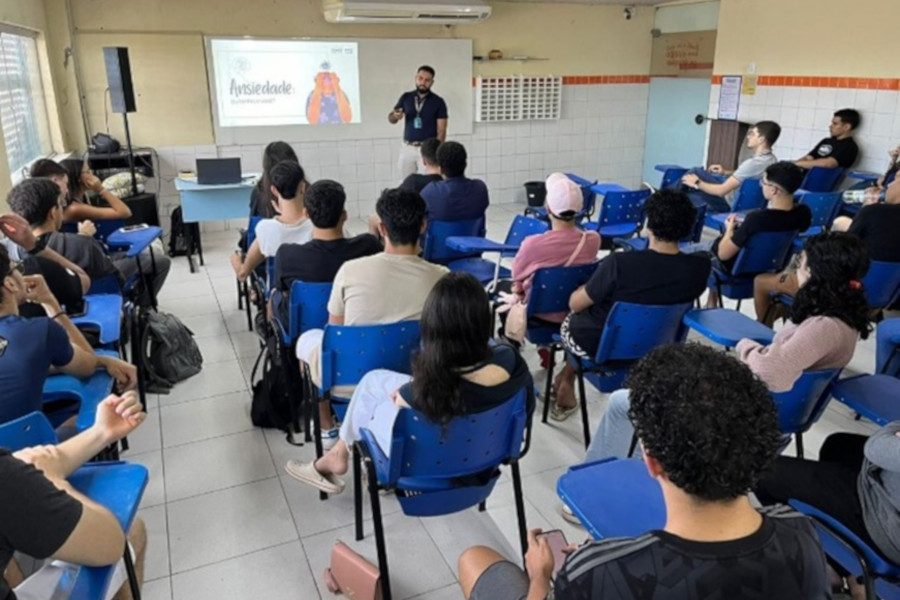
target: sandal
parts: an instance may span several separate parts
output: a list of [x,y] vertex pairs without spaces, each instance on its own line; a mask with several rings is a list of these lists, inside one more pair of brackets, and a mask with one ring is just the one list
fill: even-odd
[[577,405],[570,407],[562,407],[555,403],[554,403],[551,409],[550,417],[556,421],[564,421],[579,409]]
[[286,472],[292,477],[302,482],[312,486],[323,492],[334,495],[339,494],[344,490],[345,485],[343,481],[333,474],[324,475],[316,470],[313,462],[304,463],[296,460],[289,460],[285,466]]

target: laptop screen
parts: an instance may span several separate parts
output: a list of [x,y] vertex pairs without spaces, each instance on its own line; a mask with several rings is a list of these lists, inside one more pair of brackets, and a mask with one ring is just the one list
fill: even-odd
[[196,159],[197,183],[203,185],[210,185],[240,183],[242,179],[240,158],[223,158],[219,159]]

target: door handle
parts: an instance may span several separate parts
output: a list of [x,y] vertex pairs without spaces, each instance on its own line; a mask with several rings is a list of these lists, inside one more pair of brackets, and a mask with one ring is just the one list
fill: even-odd
[[698,125],[699,125],[703,124],[706,119],[702,114],[697,114],[694,118],[694,122]]

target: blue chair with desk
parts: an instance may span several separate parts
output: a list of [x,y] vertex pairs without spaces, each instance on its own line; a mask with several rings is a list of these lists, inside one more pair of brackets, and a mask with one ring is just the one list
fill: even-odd
[[361,429],[362,439],[354,445],[354,493],[356,540],[363,540],[361,468],[366,468],[368,489],[372,512],[383,600],[390,600],[392,595],[379,496],[380,490],[394,490],[404,515],[417,517],[438,516],[458,512],[477,505],[481,511],[500,476],[500,466],[510,465],[519,536],[523,556],[527,549],[527,528],[521,478],[518,461],[527,452],[530,435],[529,421],[526,407],[528,390],[523,388],[505,403],[482,412],[456,417],[445,425],[432,423],[424,415],[410,408],[400,410],[393,426],[390,449],[381,448],[373,434],[367,429]]
[[[136,515],[149,478],[148,470],[144,466],[118,462],[101,462],[84,465],[69,476],[68,481],[80,493],[108,509],[115,516],[124,532],[129,531]],[[10,422],[0,425],[0,446],[13,452],[28,447],[43,445],[55,445],[58,441],[52,427],[43,414],[35,412]],[[74,600],[103,600],[106,596],[116,565],[104,567],[79,567],[72,580],[62,581],[56,589],[65,588],[69,593],[64,597]],[[141,597],[139,586],[130,551],[126,545],[123,557],[132,597],[137,600]]]
[[[691,303],[667,305],[646,305],[623,302],[616,302],[608,314],[595,357],[591,359],[580,358],[567,351],[568,359],[576,372],[585,447],[589,446],[591,436],[585,389],[585,378],[601,392],[607,393],[620,389],[632,365],[657,346],[680,342],[686,338],[687,329],[681,322],[691,307]],[[542,422],[547,423],[550,402],[545,398]],[[558,342],[563,341],[557,336]]]
[[786,265],[793,247],[793,241],[797,235],[797,231],[777,232],[757,232],[750,237],[745,245],[741,247],[729,272],[715,260],[709,280],[709,287],[717,291],[719,304],[721,308],[723,298],[736,299],[739,311],[742,300],[753,297],[753,281],[755,276],[764,273],[780,272]]
[[651,190],[641,190],[631,191],[616,184],[600,183],[590,187],[596,194],[603,197],[596,222],[586,222],[583,228],[599,232],[601,239],[630,238],[637,234],[642,226],[644,217],[643,208],[644,201],[650,196]]
[[843,179],[845,173],[845,169],[841,168],[812,167],[806,174],[800,189],[809,192],[830,192],[836,189]]
[[793,244],[794,251],[799,253],[808,237],[822,233],[830,229],[834,220],[839,214],[842,204],[842,192],[801,192],[796,195],[798,203],[806,205],[812,213],[811,225],[807,230],[799,233]]
[[736,193],[731,211],[719,213],[707,213],[705,219],[705,226],[720,232],[724,230],[724,224],[729,214],[746,215],[749,211],[760,209],[766,207],[766,202],[762,191],[761,180],[756,178],[751,178],[742,182]]
[[[247,321],[249,330],[253,332],[253,324],[250,297],[250,282],[246,280],[243,283],[236,279],[238,306],[239,310],[246,310]],[[245,261],[247,253],[255,240],[256,234],[256,227],[263,217],[258,216],[254,216],[249,219],[248,226],[246,230],[246,250],[241,253],[241,259]]]
[[653,168],[662,174],[659,189],[665,189],[675,187],[680,185],[681,179],[687,172],[689,169],[679,165],[671,164],[657,164]]
[[[679,248],[683,251],[689,251],[689,247],[693,244],[700,243],[707,213],[707,207],[705,203],[694,203],[695,215],[695,220],[690,234],[679,241]],[[628,251],[639,251],[646,250],[649,246],[649,239],[644,237],[637,236],[629,238],[617,238],[613,240],[615,247]]]
[[480,256],[480,252],[476,251],[465,252],[452,249],[447,244],[447,239],[451,237],[471,237],[484,238],[486,233],[484,216],[476,219],[452,221],[429,220],[422,244],[422,256],[425,260],[438,264],[446,265],[460,259]]
[[[592,181],[571,173],[565,173],[566,176],[581,188],[584,201],[582,210],[575,214],[576,223],[580,223],[585,219],[589,220],[594,213],[596,200],[596,193],[591,189],[593,185],[598,183],[596,180]],[[532,216],[545,221],[548,220],[546,208],[542,206],[538,207],[528,206],[525,210],[525,216]]]
[[[152,243],[161,237],[163,232],[161,226],[137,225],[118,229],[108,236],[106,242],[111,251],[124,251],[126,257],[135,259],[137,266],[136,282],[127,282],[126,288],[146,289],[150,300],[150,304],[153,309],[157,309],[157,301],[152,281],[156,274],[156,264]],[[144,273],[138,256],[145,251],[149,251],[151,262],[151,273]]]

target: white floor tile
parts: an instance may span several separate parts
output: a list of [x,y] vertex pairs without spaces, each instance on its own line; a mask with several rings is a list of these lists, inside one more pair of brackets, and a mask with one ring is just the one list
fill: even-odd
[[219,335],[210,337],[197,337],[196,341],[203,358],[204,364],[228,361],[235,361],[237,357],[232,344],[230,336],[226,335]]
[[138,516],[144,520],[148,537],[145,561],[145,569],[144,576],[146,580],[150,580],[168,576],[170,572],[169,553],[169,534],[167,526],[167,509],[164,505],[139,510]]
[[202,371],[191,378],[176,385],[168,395],[160,395],[161,406],[168,406],[183,402],[243,391],[247,389],[245,381],[237,361],[227,361],[216,363],[204,364]]
[[142,600],[172,600],[171,589],[171,579],[167,577],[145,582],[141,590]]
[[130,452],[123,454],[122,459],[127,460],[128,462],[140,464],[148,468],[149,474],[149,481],[141,500],[140,507],[146,508],[165,504],[166,500],[163,472],[163,464],[162,453],[159,449],[154,451],[138,454]]
[[175,314],[181,319],[188,317],[199,315],[220,314],[220,307],[211,293],[210,295],[176,299],[161,298],[159,302],[159,308],[163,311]]
[[242,432],[253,429],[250,419],[250,401],[248,392],[238,392],[162,407],[161,413],[163,436],[163,446],[167,448],[210,438]]
[[207,314],[182,317],[179,313],[175,313],[182,321],[193,333],[197,337],[209,337],[214,336],[227,335],[228,331],[220,312]]

